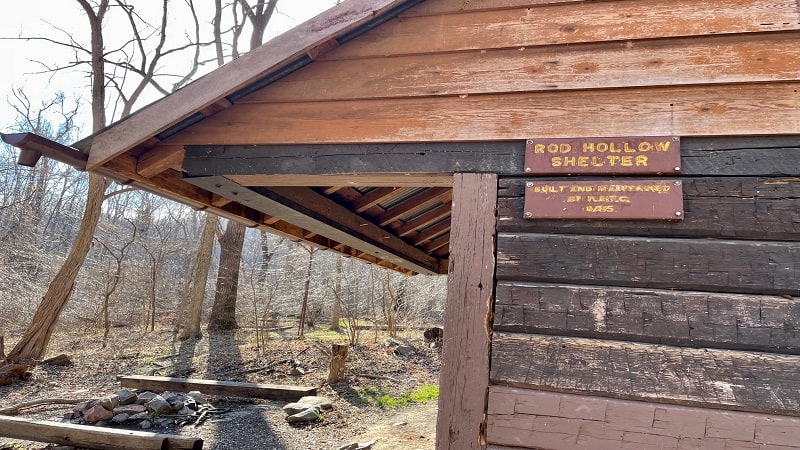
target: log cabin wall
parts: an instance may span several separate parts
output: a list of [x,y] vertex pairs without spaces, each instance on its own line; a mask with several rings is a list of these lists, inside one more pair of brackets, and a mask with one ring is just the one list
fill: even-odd
[[529,220],[523,219],[523,191],[527,179],[506,177],[499,180],[497,277],[487,435],[490,445],[552,449],[659,448],[800,448],[800,265],[800,138],[684,138],[682,153],[685,221],[673,222]]

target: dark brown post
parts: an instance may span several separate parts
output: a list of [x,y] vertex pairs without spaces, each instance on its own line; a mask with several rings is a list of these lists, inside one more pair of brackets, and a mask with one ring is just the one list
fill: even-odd
[[497,176],[493,174],[469,174],[455,174],[454,181],[450,253],[443,353],[443,364],[440,379],[440,392],[437,428],[437,449],[458,450],[485,449],[485,419],[489,373],[490,331],[495,263],[494,245],[497,192]]

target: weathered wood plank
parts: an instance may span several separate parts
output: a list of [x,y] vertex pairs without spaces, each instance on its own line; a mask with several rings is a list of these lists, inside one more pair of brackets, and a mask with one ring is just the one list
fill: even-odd
[[532,448],[542,447],[554,450],[586,450],[661,448],[718,450],[758,448],[776,450],[800,449],[796,436],[800,425],[800,418],[630,401],[590,396],[547,392],[498,386],[490,386],[487,437],[489,449],[512,450],[501,445]]
[[502,331],[625,340],[687,346],[753,350],[800,354],[800,298],[793,299],[776,296],[749,295],[641,289],[514,282],[498,282],[496,289],[494,331]]
[[330,145],[269,145],[233,146],[187,146],[183,168],[188,176],[273,174],[292,175],[374,174],[381,173],[397,174],[410,173],[449,174],[457,172],[521,173],[525,148],[524,141],[510,142],[465,142],[421,144],[352,144]]
[[[383,56],[431,52],[444,52],[483,49],[510,48],[606,41],[617,41],[703,35],[749,33],[800,29],[800,23],[797,19],[796,3],[792,0],[718,0],[699,2],[688,0],[678,0],[667,3],[657,0],[613,1],[528,5],[510,9],[475,11],[453,14],[407,17],[389,22],[325,55],[325,59],[348,59],[372,56]],[[418,9],[425,8],[426,0]],[[482,7],[479,1],[474,7]]]
[[[700,237],[800,241],[800,177],[786,178],[722,177],[683,177],[684,216],[682,221],[670,222],[560,220],[529,220],[524,218],[524,191],[526,179],[501,178],[498,204],[498,230],[504,232],[571,233],[676,237]],[[798,160],[797,166],[792,166],[792,158],[786,158],[786,171],[800,171],[800,149],[792,149]],[[742,171],[758,171],[759,167],[742,164]]]
[[[536,136],[628,136],[691,135],[710,136],[760,134],[800,134],[800,110],[797,106],[799,83],[762,84],[691,86],[471,96],[323,102],[264,104],[241,104],[223,111],[185,131],[168,138],[163,142],[190,145],[214,145],[356,143],[472,141],[521,140]],[[259,127],[252,126],[252,117],[259,117]]]
[[491,381],[495,384],[534,388],[560,392],[594,394],[617,398],[658,402],[800,416],[800,392],[795,388],[800,381],[799,356],[729,350],[699,349],[592,339],[504,333],[494,333],[492,343]]
[[304,396],[316,395],[316,388],[311,387],[270,384],[250,383],[197,379],[177,378],[153,376],[122,376],[118,378],[122,387],[151,390],[158,392],[166,391],[181,392],[199,391],[204,394],[237,397],[244,397],[286,401],[295,401]]
[[489,369],[490,324],[493,299],[494,247],[494,212],[496,200],[497,178],[491,174],[456,174],[454,178],[450,260],[445,318],[445,329],[449,330],[444,342],[440,380],[439,412],[437,422],[437,449],[451,449],[455,450],[480,449],[485,447],[483,432]]
[[800,243],[794,242],[733,241],[722,240],[647,238],[634,237],[500,233],[498,239],[497,278],[502,280],[535,281],[555,283],[574,283],[637,287],[800,296]]
[[199,438],[134,431],[38,420],[4,416],[0,416],[0,436],[17,439],[51,443],[82,448],[106,450],[199,450],[203,448],[203,440]]
[[399,17],[404,18],[429,15],[436,15],[481,10],[503,9],[525,7],[539,5],[543,5],[567,3],[584,3],[596,0],[471,0],[467,1],[463,0],[428,0],[403,13]]
[[253,103],[311,101],[494,93],[675,85],[783,81],[796,81],[800,74],[800,33],[773,33],[756,35],[714,36],[701,38],[614,42],[588,45],[534,47],[522,50],[515,48],[487,52],[480,50],[443,54],[408,55],[391,58],[375,57],[354,61],[350,59],[319,62],[277,81],[269,88],[254,93],[241,101]]
[[199,111],[216,103],[222,98],[275,71],[319,45],[373,20],[378,16],[408,2],[408,0],[351,0],[329,10],[283,34],[215,71],[193,82],[177,92],[154,103],[94,137],[87,167],[94,168]]

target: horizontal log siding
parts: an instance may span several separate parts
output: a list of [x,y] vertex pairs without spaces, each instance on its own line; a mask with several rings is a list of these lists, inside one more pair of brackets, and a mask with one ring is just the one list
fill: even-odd
[[583,393],[620,398],[800,416],[800,369],[800,356],[730,350],[702,349],[629,342],[500,332],[493,335],[491,374],[491,383],[570,393]]
[[797,434],[800,429],[800,418],[715,410],[538,391],[497,386],[492,386],[490,390],[487,424],[489,450],[510,450],[522,447],[573,450],[665,449],[724,450],[738,449],[781,450],[800,450]]
[[497,284],[494,323],[494,331],[505,331],[614,339],[688,346],[742,349],[800,354],[800,301],[779,296],[750,295],[591,286],[559,285],[503,281]]

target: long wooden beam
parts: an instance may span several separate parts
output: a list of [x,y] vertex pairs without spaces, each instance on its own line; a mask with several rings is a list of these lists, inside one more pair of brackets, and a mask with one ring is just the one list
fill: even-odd
[[335,202],[307,188],[274,188],[270,190],[262,188],[247,188],[221,176],[186,178],[187,182],[203,188],[274,217],[278,217],[288,222],[384,260],[403,268],[419,273],[432,274],[439,273],[439,263],[437,259],[406,243],[400,239]]
[[248,383],[199,379],[177,378],[153,376],[123,376],[118,378],[122,387],[149,390],[159,392],[167,391],[178,392],[184,392],[197,391],[209,395],[256,398],[285,401],[295,401],[304,396],[316,395],[316,388],[311,387]]
[[277,145],[227,146],[187,146],[183,166],[188,176],[235,175],[257,175],[263,179],[267,175],[312,175],[395,174],[389,181],[384,175],[383,182],[396,183],[391,186],[414,174],[447,174],[448,187],[452,182],[449,175],[458,172],[477,172],[506,174],[519,173],[523,165],[525,141],[505,142],[463,142],[412,144]]
[[201,450],[203,446],[203,440],[199,438],[125,430],[38,420],[26,419],[16,417],[0,416],[0,436],[16,439],[50,443],[90,449],[111,450]]

